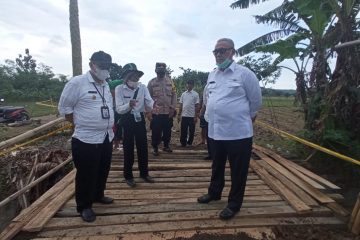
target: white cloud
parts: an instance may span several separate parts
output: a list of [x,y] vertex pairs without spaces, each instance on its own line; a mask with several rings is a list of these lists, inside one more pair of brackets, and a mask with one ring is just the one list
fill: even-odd
[[[248,9],[232,9],[228,6],[235,0],[212,0],[208,1],[190,0],[175,1],[171,0],[148,0],[126,1],[105,0],[101,1],[89,0],[79,1],[79,9],[80,27],[83,61],[83,71],[88,70],[88,60],[92,53],[99,50],[103,50],[111,54],[114,62],[123,65],[129,62],[134,62],[145,74],[141,80],[145,83],[155,76],[154,70],[155,62],[164,61],[175,71],[173,75],[182,74],[178,67],[183,67],[201,71],[209,71],[214,68],[215,63],[211,52],[217,39],[224,37],[231,37],[235,42],[236,46],[240,46],[271,30],[270,26],[256,25],[253,15],[262,14],[280,4],[281,0],[268,1]],[[52,67],[55,73],[71,75],[71,48],[69,28],[69,0],[51,0],[4,1],[0,10],[0,38],[2,42],[0,46],[1,60],[8,59],[13,59],[26,48],[30,48],[30,53],[39,61]],[[295,88],[294,77],[282,71],[287,80],[280,79],[275,87],[286,88]]]

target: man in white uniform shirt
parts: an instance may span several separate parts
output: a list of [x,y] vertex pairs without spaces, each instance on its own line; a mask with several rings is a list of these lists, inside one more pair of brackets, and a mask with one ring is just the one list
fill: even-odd
[[206,92],[207,96],[205,117],[209,124],[209,137],[213,163],[212,170],[211,182],[208,189],[208,193],[198,198],[198,203],[208,203],[211,201],[220,199],[224,187],[225,179],[224,175],[226,162],[229,159],[231,171],[231,188],[229,193],[227,206],[221,211],[219,215],[221,219],[230,219],[240,210],[243,200],[252,148],[253,126],[256,117],[257,111],[260,107],[262,102],[261,91],[258,80],[254,73],[247,68],[238,64],[233,61],[233,57],[235,53],[234,44],[231,39],[224,38],[217,41],[213,52],[218,67],[212,71],[209,75],[206,87]]
[[109,87],[106,80],[109,76],[109,70],[111,63],[111,56],[103,51],[98,51],[91,56],[89,65],[91,70],[86,73],[72,78],[65,86],[61,95],[58,108],[60,114],[65,116],[66,120],[74,124],[75,129],[72,138],[72,155],[75,166],[77,170],[75,181],[75,193],[77,209],[84,221],[91,222],[95,220],[96,216],[92,209],[93,202],[98,202],[104,204],[110,204],[114,199],[104,196],[104,192],[112,158],[112,142],[114,135],[112,128],[114,123],[113,100]]
[[[180,105],[178,119],[178,123],[181,117],[181,127],[180,142],[182,147],[186,147],[186,145],[192,145],[194,137],[195,129],[195,124],[196,124],[199,112],[199,94],[193,90],[194,84],[194,80],[188,80],[186,84],[187,91],[183,92],[180,98]],[[187,135],[189,131],[189,136]]]
[[126,183],[131,187],[135,187],[136,183],[135,183],[132,169],[134,162],[134,141],[135,139],[138,161],[138,168],[140,173],[140,177],[146,182],[150,183],[154,182],[153,178],[149,176],[148,169],[148,153],[146,129],[145,123],[144,112],[152,112],[154,102],[146,86],[138,82],[140,77],[144,74],[142,71],[138,71],[136,65],[133,63],[128,63],[123,68],[122,78],[124,79],[124,84],[120,85],[115,88],[115,95],[116,111],[120,114],[122,114],[121,119],[121,123],[123,127],[124,135],[123,139],[124,159],[124,167],[123,172]]

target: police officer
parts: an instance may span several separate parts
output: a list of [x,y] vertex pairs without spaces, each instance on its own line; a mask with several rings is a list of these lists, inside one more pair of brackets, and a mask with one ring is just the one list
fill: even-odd
[[261,105],[262,100],[259,82],[255,74],[247,68],[240,65],[233,61],[233,57],[235,53],[234,44],[232,39],[224,38],[217,41],[213,53],[218,67],[209,74],[206,87],[206,108],[205,117],[208,121],[208,129],[212,158],[212,173],[210,185],[208,189],[208,193],[198,198],[198,203],[208,203],[211,201],[220,199],[225,183],[225,177],[224,177],[226,161],[229,159],[231,171],[231,188],[229,193],[227,206],[221,211],[219,215],[221,219],[230,219],[240,210],[243,200],[252,148],[253,126],[257,112]]
[[157,156],[159,155],[158,146],[163,139],[164,145],[163,151],[168,152],[173,152],[169,145],[171,138],[171,129],[173,125],[173,118],[176,113],[176,91],[174,83],[166,73],[166,64],[158,62],[156,65],[155,70],[157,77],[151,80],[148,84],[148,88],[151,96],[154,101],[154,107],[150,116],[148,117],[151,119],[152,139],[153,154]]
[[124,135],[123,140],[124,162],[124,177],[127,184],[131,187],[135,187],[136,184],[134,180],[132,169],[134,162],[134,141],[135,139],[138,159],[138,168],[140,172],[140,176],[145,182],[152,183],[155,181],[148,175],[148,154],[146,130],[144,114],[144,111],[151,111],[153,107],[153,101],[146,86],[138,82],[140,77],[145,73],[139,71],[134,63],[128,63],[123,68],[123,72],[122,76],[124,80],[124,84],[120,85],[115,88],[115,93],[116,111],[120,114],[122,114],[121,119],[121,123],[123,127]]

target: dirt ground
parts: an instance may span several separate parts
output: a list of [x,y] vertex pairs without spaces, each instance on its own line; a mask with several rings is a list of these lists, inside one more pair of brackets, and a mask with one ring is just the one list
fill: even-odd
[[[317,239],[324,240],[360,239],[348,232],[347,228],[338,228],[323,226],[277,226],[272,228],[274,235],[270,237],[265,236],[260,239],[270,239],[289,240],[306,239],[313,240]],[[259,112],[258,120],[265,122],[273,126],[294,134],[302,129],[304,124],[302,114],[297,108],[277,108],[273,110],[265,109]],[[306,156],[299,156],[299,153],[292,152],[293,145],[284,140],[265,129],[256,125],[254,128],[254,141],[255,143],[272,149],[287,158],[302,163]],[[223,240],[242,239],[246,240],[255,239],[245,233],[240,233],[235,235],[198,234],[188,239],[197,240],[207,240],[218,239]],[[11,128],[4,126],[0,126],[0,141],[15,136],[36,126],[30,125],[21,127]],[[180,128],[175,118],[172,136],[171,146],[175,149],[180,147],[179,137],[180,133]],[[186,148],[191,149],[206,149],[206,144],[201,144],[201,139],[199,122],[197,122],[195,137],[193,145]],[[47,116],[41,118],[43,124],[56,118],[56,116]],[[346,203],[349,211],[354,203],[352,198],[355,192],[348,198],[352,201]],[[0,157],[0,166],[1,168],[5,165],[1,165],[6,159]],[[48,147],[52,145],[45,142]],[[183,238],[176,238],[179,240]],[[334,183],[337,184],[336,180]]]

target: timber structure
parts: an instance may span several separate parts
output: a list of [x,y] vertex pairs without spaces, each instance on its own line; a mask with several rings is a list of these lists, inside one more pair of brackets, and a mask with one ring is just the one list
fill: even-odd
[[[93,208],[98,217],[94,223],[87,223],[82,220],[77,212],[74,197],[75,185],[74,187],[75,170],[72,171],[31,205],[20,213],[0,235],[0,239],[33,239],[40,240],[71,239],[75,240],[92,239],[112,240],[119,239],[186,239],[198,234],[232,234],[245,233],[252,237],[260,239],[265,235],[272,235],[270,227],[280,225],[345,225],[350,214],[336,202],[343,197],[337,193],[340,188],[325,179],[263,147],[254,145],[245,194],[243,206],[241,210],[232,220],[224,221],[219,219],[218,214],[226,205],[230,182],[230,171],[228,165],[226,171],[226,183],[221,200],[205,204],[197,204],[197,197],[207,192],[211,174],[211,161],[203,160],[207,153],[202,150],[176,150],[171,154],[162,152],[159,157],[149,156],[149,169],[156,182],[152,184],[142,182],[140,178],[134,179],[137,183],[136,188],[129,188],[124,181],[122,174],[123,159],[122,152],[114,151],[111,170],[108,178],[106,194],[116,200],[110,205],[94,204]],[[135,163],[134,168],[134,176],[139,175]]]

